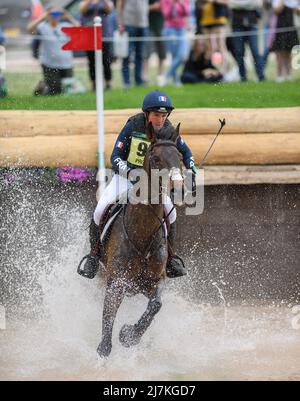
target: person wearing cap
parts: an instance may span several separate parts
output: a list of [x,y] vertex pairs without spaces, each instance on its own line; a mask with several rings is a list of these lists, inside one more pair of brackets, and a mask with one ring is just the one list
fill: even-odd
[[42,67],[44,80],[39,89],[35,91],[35,95],[59,95],[62,91],[62,80],[65,78],[73,78],[73,55],[72,51],[66,51],[62,50],[62,46],[70,39],[62,31],[62,27],[80,26],[80,23],[67,11],[63,9],[59,9],[49,5],[44,13],[38,18],[30,22],[27,27],[27,31],[30,33],[36,33],[40,40],[40,45],[39,60]]
[[[136,155],[137,151],[136,140],[143,141],[148,145],[146,130],[147,125],[151,122],[158,138],[167,140],[171,138],[166,137],[171,130],[161,130],[171,125],[171,123],[168,118],[174,108],[168,95],[160,91],[152,91],[145,96],[142,107],[142,112],[130,117],[117,138],[111,157],[112,170],[116,173],[102,195],[95,210],[90,226],[90,240],[91,250],[81,271],[80,274],[87,278],[94,278],[98,270],[101,259],[100,242],[100,234],[99,225],[103,214],[109,204],[115,203],[118,198],[129,189],[132,185],[128,179],[129,172],[133,169],[142,167],[145,154],[137,159]],[[171,200],[168,196],[165,205],[166,214],[169,215],[170,226],[169,241],[173,249],[176,237],[176,211]],[[186,271],[183,265],[175,255],[169,257],[167,268],[167,277],[179,277],[185,275]],[[176,144],[183,157],[183,162],[186,168],[190,169],[194,169],[194,160],[190,149],[181,137],[179,137]]]

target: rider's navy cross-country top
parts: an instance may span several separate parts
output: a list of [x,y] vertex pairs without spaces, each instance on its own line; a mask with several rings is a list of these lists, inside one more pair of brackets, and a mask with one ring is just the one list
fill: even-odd
[[[146,129],[146,121],[143,113],[139,113],[129,119],[117,138],[111,157],[111,163],[113,170],[117,173],[121,170],[136,168],[142,166],[143,162],[143,158],[139,159],[134,163],[130,155],[133,145],[134,147],[133,141],[137,137],[142,136],[146,137],[145,133]],[[186,168],[191,169],[194,165],[194,161],[191,150],[180,136],[179,137],[177,143],[177,147],[183,156],[183,162]],[[164,125],[165,128],[171,124],[167,119]],[[162,139],[171,139],[169,138],[159,138]]]

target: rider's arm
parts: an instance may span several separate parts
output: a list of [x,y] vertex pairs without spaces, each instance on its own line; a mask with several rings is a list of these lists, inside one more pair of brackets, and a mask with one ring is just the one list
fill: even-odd
[[192,153],[190,149],[183,139],[179,136],[177,143],[177,147],[180,152],[181,152],[183,156],[183,160],[184,164],[187,169],[192,169],[194,166],[195,165],[194,160]]
[[111,157],[111,161],[112,169],[117,173],[122,172],[122,176],[128,173],[129,169],[126,162],[130,148],[132,131],[132,122],[128,121],[120,133],[116,141]]

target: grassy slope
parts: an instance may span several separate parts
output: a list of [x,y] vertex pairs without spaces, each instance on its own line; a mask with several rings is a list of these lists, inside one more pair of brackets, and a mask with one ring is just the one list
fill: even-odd
[[[187,85],[177,88],[171,86],[164,89],[172,98],[177,108],[189,108],[206,107],[219,108],[223,107],[244,108],[283,107],[300,106],[300,79],[295,81],[278,84],[272,81],[261,83],[250,82],[246,83],[221,84],[215,85],[202,84],[198,85]],[[40,77],[40,73],[6,73],[9,91],[9,97],[6,99],[0,99],[0,109],[8,110],[12,109],[45,110],[94,110],[96,106],[95,95],[90,93],[68,97],[63,96],[44,98],[38,98],[31,96],[33,89]],[[156,87],[150,87],[136,88],[136,87],[126,91],[119,87],[105,94],[105,109],[139,108],[143,97],[148,91]],[[83,71],[78,71],[77,74],[86,84],[87,81]]]

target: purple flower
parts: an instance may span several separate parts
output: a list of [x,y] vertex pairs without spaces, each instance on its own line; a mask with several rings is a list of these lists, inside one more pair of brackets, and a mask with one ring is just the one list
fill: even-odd
[[72,182],[79,182],[81,183],[89,179],[93,174],[88,169],[77,167],[67,166],[63,166],[65,167],[58,168],[57,171],[57,176],[59,181],[63,183]]
[[7,183],[11,183],[16,181],[17,179],[17,177],[15,175],[7,173],[3,173],[2,176],[3,180]]

